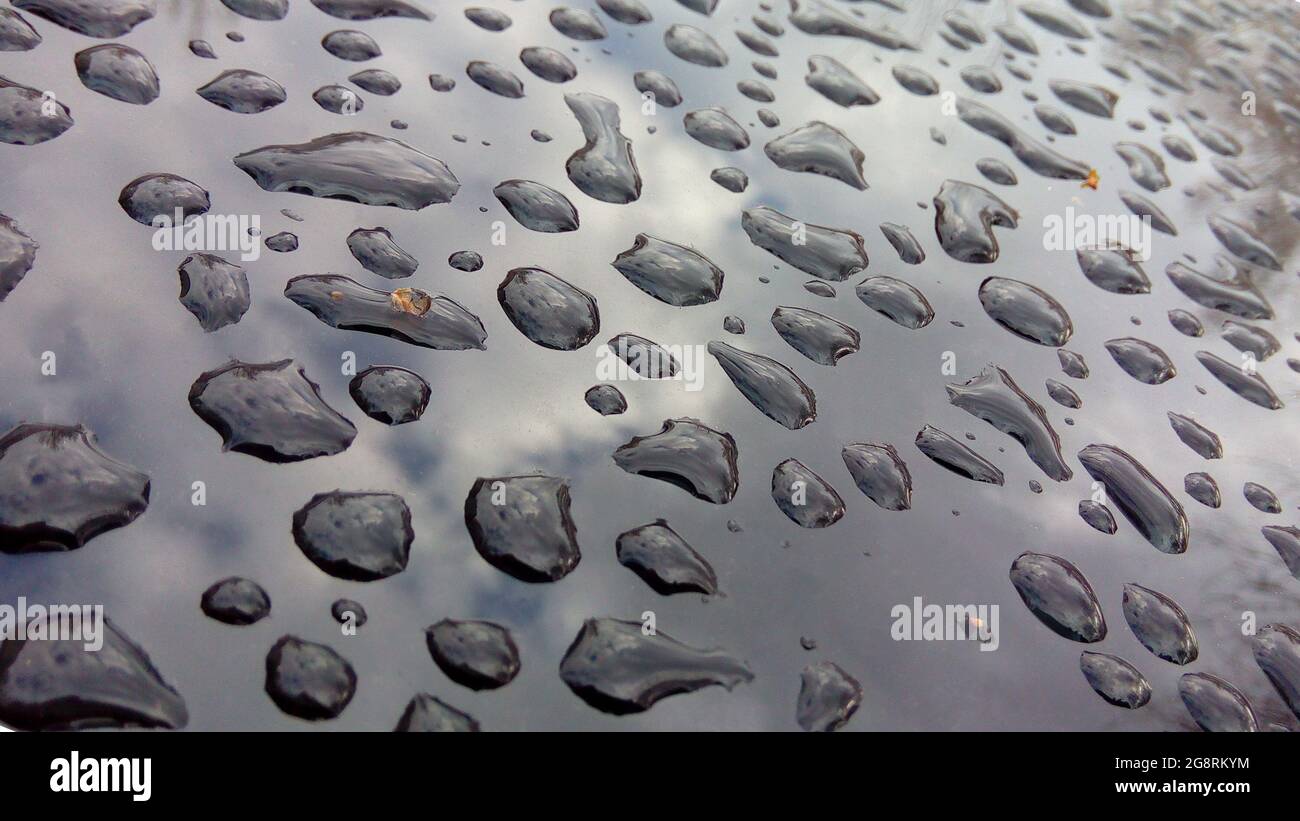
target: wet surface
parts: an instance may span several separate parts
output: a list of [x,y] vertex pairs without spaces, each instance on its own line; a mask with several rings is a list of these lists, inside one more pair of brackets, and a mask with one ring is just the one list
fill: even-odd
[[[0,244],[1,424],[85,425],[132,483],[96,486],[119,525],[101,530],[84,493],[30,493],[37,470],[0,459],[3,522],[45,522],[50,552],[5,529],[0,601],[100,602],[130,642],[129,681],[96,696],[99,674],[74,665],[53,688],[18,695],[0,672],[0,721],[19,727],[85,723],[253,729],[799,729],[798,683],[808,665],[832,660],[864,693],[846,729],[1195,729],[1198,723],[1296,727],[1293,641],[1279,627],[1241,635],[1243,610],[1263,624],[1300,626],[1296,487],[1297,289],[1296,64],[1268,44],[1296,42],[1293,10],[1245,3],[1245,18],[1213,4],[1118,2],[1105,20],[1059,2],[1034,4],[1070,23],[992,3],[948,5],[818,2],[718,5],[708,17],[681,4],[606,0],[551,19],[555,5],[475,0],[491,14],[396,0],[322,0],[281,3],[119,0],[74,20],[65,1],[19,0],[0,21],[0,173],[6,181]],[[508,271],[543,268],[596,299],[603,331],[655,340],[677,356],[679,379],[612,379],[598,373],[597,343],[573,351],[542,348],[516,329],[496,295]],[[293,542],[292,516],[317,494],[335,491],[400,494],[414,531],[405,571],[365,584],[322,573]],[[1058,554],[1088,580],[1099,611],[1055,608],[1055,618],[1112,630],[1087,648],[1125,660],[1082,674],[1079,650],[1024,605],[1006,570],[1021,551]],[[1052,482],[1014,437],[949,403],[946,387],[974,378],[990,363],[1001,365],[1046,417],[1072,478]],[[419,631],[440,618],[494,622],[509,630],[524,662],[510,684],[488,694],[461,687],[432,663]],[[710,564],[725,595],[662,595],[616,556],[618,535],[662,518]],[[979,298],[986,277],[1025,282],[1066,307],[1085,372],[990,320]],[[262,238],[292,229],[298,250],[241,261],[237,249],[154,249],[150,221],[179,207],[186,216],[260,214]],[[890,639],[890,608],[917,595],[934,602],[1001,604],[1000,649]],[[250,301],[240,320],[210,333],[178,303],[178,267],[203,252],[245,269]],[[1182,667],[1155,656],[1124,623],[1123,586],[1135,583],[1176,600],[1195,633],[1200,656]],[[353,378],[375,365],[417,372],[432,389],[421,419],[393,427],[367,418],[348,393]],[[1149,255],[1129,260],[1110,248],[1044,247],[1044,218],[1154,216]],[[159,77],[157,98],[134,105],[79,80],[74,55],[110,43],[138,51]],[[833,527],[799,528],[771,498],[772,469],[792,458],[837,491],[845,511]],[[492,192],[504,180],[532,180],[560,193],[582,217],[576,232],[529,231]],[[792,343],[770,319],[777,308],[816,312],[859,333],[858,351],[826,366]],[[204,615],[203,591],[230,576],[256,580],[275,606],[261,621],[237,628]],[[797,424],[807,410],[803,393],[732,378],[702,347],[722,336],[748,356],[753,376],[788,369],[816,399],[816,423],[790,428],[764,415],[764,407]],[[233,70],[253,71],[283,86],[283,103],[241,115],[194,93]],[[886,276],[923,294],[932,319],[906,328],[862,303],[858,284]],[[973,482],[926,457],[913,442],[926,423],[996,467],[1003,484]],[[349,253],[346,237],[382,225],[419,266],[394,283]],[[697,253],[718,269],[664,266],[633,277],[609,266],[642,235]],[[507,479],[499,527],[500,541],[477,546],[463,509],[478,476]],[[1160,349],[1178,374],[1159,385],[1138,383],[1112,358],[1105,343],[1134,337]],[[683,115],[716,107],[749,135],[749,147],[723,153],[686,133]],[[235,382],[211,376],[194,413],[186,399],[197,377],[230,362],[294,364]],[[1115,146],[1137,143],[1161,159],[1168,188],[1143,187]],[[524,88],[520,99],[489,93],[465,74],[475,59],[509,70]],[[567,483],[564,511],[554,491],[515,508],[509,479],[535,474]],[[729,663],[645,644],[643,613],[689,648],[726,647]],[[1171,427],[1173,411],[1216,435],[1224,456],[1209,463]],[[520,57],[529,48],[558,51],[578,73],[559,85]],[[589,676],[566,650],[591,618],[632,620],[625,630],[591,628]],[[59,697],[59,686],[99,706],[80,718],[22,706]],[[350,636],[328,615],[331,601],[361,599],[370,623]],[[624,395],[627,411],[602,417],[587,404],[587,389],[607,382]],[[1193,501],[1180,483],[1207,470],[1223,491],[1218,509]],[[286,634],[335,651],[282,648],[272,698],[263,671],[269,649]],[[744,229],[744,213],[779,213],[768,251]],[[396,95],[366,90],[353,76],[378,68],[401,81]],[[367,35],[340,41],[368,62],[340,60],[320,40],[343,28]],[[997,75],[1001,93],[973,91],[961,76],[972,65]],[[1246,78],[1259,98],[1255,115],[1212,62]],[[1266,513],[1244,498],[1247,481],[1271,489],[1282,512]],[[740,658],[754,679],[648,703],[648,693],[742,680]],[[749,180],[738,193],[710,179],[724,165]],[[856,234],[845,242],[823,252],[815,226]],[[1068,383],[1079,407],[1058,403],[1046,380]],[[993,159],[1016,175],[1014,187],[988,177]],[[351,93],[326,106],[312,94],[331,85]],[[17,653],[55,653],[54,644],[27,641]],[[1157,38],[1133,20],[1156,19],[1169,35]],[[745,322],[744,337],[723,332],[724,317]],[[1091,444],[1122,449],[1142,471]],[[957,670],[973,687],[941,687]],[[645,657],[662,678],[633,674]],[[814,56],[842,64],[863,89]],[[1216,41],[1230,29],[1246,51]],[[1113,92],[1067,90],[1058,80]]]

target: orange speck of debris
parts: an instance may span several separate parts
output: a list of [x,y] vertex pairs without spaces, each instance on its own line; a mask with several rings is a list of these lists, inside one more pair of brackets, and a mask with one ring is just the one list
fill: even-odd
[[398,288],[391,293],[390,302],[394,309],[418,316],[424,315],[431,308],[431,299],[430,295],[420,290],[411,288]]
[[1090,169],[1087,179],[1081,184],[1081,187],[1086,187],[1097,191],[1100,177],[1096,169]]

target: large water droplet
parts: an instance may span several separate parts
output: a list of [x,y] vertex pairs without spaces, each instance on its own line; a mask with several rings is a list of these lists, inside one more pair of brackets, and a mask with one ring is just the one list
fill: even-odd
[[1135,667],[1120,657],[1112,655],[1085,651],[1080,656],[1080,667],[1089,684],[1104,700],[1113,705],[1130,709],[1137,709],[1150,702],[1151,686]]
[[1179,605],[1166,595],[1135,584],[1124,584],[1123,611],[1126,621],[1141,644],[1158,657],[1179,665],[1186,665],[1196,660],[1199,654],[1199,646],[1190,622],[1186,614]]
[[96,446],[93,433],[80,426],[22,423],[0,438],[0,553],[73,550],[82,547],[97,535],[130,524],[147,509],[150,493],[149,476],[102,453]]
[[948,434],[939,429],[927,424],[917,434],[915,444],[922,453],[939,465],[958,475],[979,482],[1000,485],[1004,485],[1004,476],[1000,469]]
[[1188,712],[1198,725],[1207,732],[1256,732],[1258,728],[1257,720],[1249,701],[1238,689],[1219,677],[1206,673],[1188,673],[1180,678],[1178,686],[1179,694]]
[[831,732],[845,725],[860,706],[863,694],[861,684],[836,664],[827,661],[805,667],[802,672],[796,719],[802,729],[811,732]]
[[358,373],[349,383],[349,393],[360,409],[371,418],[391,426],[413,422],[421,417],[431,398],[431,388],[425,380],[413,371],[393,366],[372,366]]
[[792,430],[801,429],[816,420],[816,399],[812,390],[789,368],[770,358],[741,350],[721,341],[713,341],[708,344],[708,352],[717,359],[724,371],[744,397],[769,418]]
[[181,729],[189,719],[184,699],[161,676],[146,653],[106,617],[100,625],[103,646],[94,651],[88,650],[81,639],[25,640],[9,639],[0,644],[0,720],[20,730],[39,731],[146,728]]
[[273,645],[266,658],[265,690],[275,704],[284,712],[295,717],[312,721],[336,718],[350,702],[355,692],[357,677],[351,664],[328,646],[287,635],[282,637]]
[[400,288],[390,293],[365,287],[347,277],[336,275],[304,275],[288,280],[284,295],[331,327],[387,336],[415,345],[441,350],[485,349],[486,333],[480,320],[458,303],[445,296],[433,296],[414,288]]
[[618,106],[606,98],[587,93],[565,95],[565,102],[578,120],[586,141],[585,145],[570,156],[566,164],[566,170],[571,181],[584,193],[601,201],[622,204],[634,201],[641,196],[641,180],[632,150],[632,144],[621,132]]
[[990,364],[977,376],[963,383],[946,385],[950,403],[987,422],[1000,431],[1012,437],[1023,446],[1030,459],[1048,476],[1057,481],[1067,481],[1074,475],[1061,456],[1059,437],[1048,420],[1042,406],[1024,393],[1005,370]]
[[798,269],[823,279],[841,281],[865,269],[869,263],[862,236],[852,231],[805,223],[766,206],[743,211],[741,224],[752,243]]
[[464,511],[466,525],[477,551],[492,566],[522,581],[536,583],[557,581],[570,573],[579,563],[581,556],[576,534],[576,527],[570,515],[570,491],[566,480],[546,475],[536,474],[476,479],[466,499]]
[[1188,523],[1183,508],[1151,473],[1126,452],[1113,446],[1093,444],[1086,447],[1078,453],[1078,458],[1091,477],[1103,485],[1107,494],[1128,520],[1152,545],[1163,553],[1176,554],[1186,552],[1189,533]]
[[532,341],[543,347],[563,351],[575,350],[587,344],[600,331],[599,311],[593,295],[540,268],[517,268],[510,271],[497,289],[497,298],[507,316],[517,329]]
[[511,682],[519,672],[521,664],[518,649],[509,631],[496,623],[485,621],[443,619],[427,628],[425,632],[427,647],[437,666],[453,681],[474,690],[497,689]]
[[725,504],[733,498],[738,486],[737,448],[730,434],[717,431],[691,419],[666,420],[658,433],[635,437],[614,453],[614,461],[623,470],[663,481],[681,488],[697,498],[716,504]]
[[745,663],[721,650],[702,650],[680,643],[662,631],[645,634],[640,623],[602,618],[586,620],[560,664],[560,676],[573,692],[594,708],[611,714],[628,714],[647,710],[662,698],[715,685],[729,689],[752,680],[753,674]]
[[1070,640],[1087,643],[1098,642],[1106,637],[1107,627],[1100,605],[1092,588],[1081,572],[1072,563],[1060,557],[1026,551],[1013,562],[1010,571],[1010,579],[1024,603],[1039,620],[1054,632]]
[[252,455],[270,462],[291,462],[339,453],[350,445],[357,432],[352,424],[323,401],[317,387],[291,358],[276,362],[253,364],[236,361],[201,375],[189,390],[189,403],[195,413],[223,437],[223,449]]
[[630,569],[656,592],[662,595],[690,592],[711,595],[717,593],[717,576],[712,566],[663,520],[659,519],[654,522],[619,534],[616,543],[616,555],[619,562]]
[[997,196],[982,187],[950,179],[945,181],[933,199],[936,210],[935,222],[936,232],[941,245],[950,256],[963,262],[980,263],[991,263],[997,260],[999,253],[998,243],[992,231],[994,225],[1009,228],[1017,228],[1019,214]]
[[823,122],[813,121],[765,144],[764,152],[778,167],[790,171],[817,174],[841,181],[859,190],[869,188],[862,172],[862,165],[865,158],[864,153],[839,130]]
[[643,234],[638,234],[632,247],[620,253],[611,264],[634,285],[646,293],[661,301],[673,306],[689,306],[706,304],[718,300],[723,284],[724,272],[705,256],[690,248]]
[[882,509],[897,511],[911,509],[912,480],[907,467],[891,444],[860,443],[846,445],[842,450],[842,458],[858,489]]

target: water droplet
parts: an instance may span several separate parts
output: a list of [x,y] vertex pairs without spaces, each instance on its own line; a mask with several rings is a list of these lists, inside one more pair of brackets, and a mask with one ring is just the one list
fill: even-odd
[[1038,0],[1032,1],[1020,4],[1019,11],[1042,28],[1064,37],[1079,40],[1086,40],[1091,39],[1091,35],[1083,22],[1064,10],[1056,9]]
[[431,388],[425,380],[412,371],[393,366],[372,366],[357,374],[349,383],[349,393],[362,411],[371,418],[390,426],[413,422],[421,417],[431,397]]
[[1105,347],[1117,364],[1129,375],[1138,381],[1150,385],[1161,384],[1175,377],[1177,371],[1171,360],[1160,348],[1146,341],[1130,337],[1109,340],[1105,342]]
[[1136,584],[1124,584],[1123,609],[1125,618],[1139,642],[1158,657],[1179,665],[1186,665],[1196,660],[1199,654],[1199,646],[1188,617],[1179,605],[1167,596]]
[[665,303],[676,306],[689,306],[706,304],[718,300],[723,285],[724,273],[706,257],[690,248],[643,234],[638,234],[632,247],[620,253],[611,264],[633,284],[646,293]]
[[1281,505],[1275,494],[1268,488],[1253,482],[1246,482],[1243,491],[1245,498],[1251,505],[1262,512],[1273,514],[1281,514]]
[[584,393],[584,398],[589,407],[604,416],[621,414],[627,411],[628,406],[625,397],[614,385],[603,384],[591,387]]
[[1081,500],[1078,505],[1078,511],[1081,518],[1093,528],[1108,535],[1113,535],[1117,530],[1117,524],[1113,515],[1105,505],[1089,500]]
[[1077,129],[1072,120],[1064,111],[1045,103],[1041,103],[1034,106],[1034,113],[1040,123],[1054,133],[1068,136],[1077,134]]
[[728,57],[723,49],[710,35],[695,27],[682,24],[675,24],[666,30],[663,38],[666,48],[674,55],[685,61],[704,67],[720,67],[728,64]]
[[351,492],[335,491],[316,495],[293,515],[293,534],[295,542],[307,558],[325,572],[338,578],[354,581],[372,581],[389,577],[405,569],[414,536],[409,509],[401,496],[391,493]]
[[365,91],[381,96],[390,96],[397,93],[401,87],[401,82],[395,75],[383,69],[373,68],[357,72],[349,76],[349,81]]
[[662,698],[715,685],[731,690],[735,685],[752,681],[753,674],[745,663],[720,649],[701,650],[681,643],[660,630],[650,635],[643,634],[641,623],[603,618],[586,620],[560,664],[561,678],[572,691],[591,706],[603,712],[619,715],[646,711]]
[[511,18],[501,11],[487,7],[469,7],[464,10],[464,16],[473,23],[482,29],[493,32],[503,31],[511,26],[512,22]]
[[833,525],[843,517],[845,510],[843,500],[829,483],[796,459],[788,459],[775,466],[771,481],[771,494],[779,509],[792,521],[804,528],[824,528]]
[[1276,271],[1282,270],[1277,254],[1260,238],[1245,226],[1219,214],[1211,214],[1205,219],[1211,231],[1228,251],[1249,263]]
[[860,343],[860,335],[855,329],[820,313],[806,309],[782,306],[775,309],[771,317],[771,323],[784,340],[807,358],[819,364],[834,366],[839,359],[858,350]]
[[24,277],[34,264],[39,244],[23,231],[16,222],[7,216],[0,214],[0,302],[2,302]]
[[1184,478],[1184,491],[1195,500],[1208,507],[1215,509],[1221,507],[1221,495],[1217,483],[1209,474],[1202,472],[1188,473]]
[[993,158],[983,158],[976,162],[977,169],[987,179],[998,184],[1012,186],[1017,184],[1018,180],[1013,170],[1003,163]]
[[863,152],[839,130],[823,122],[813,121],[771,141],[765,145],[764,152],[775,165],[789,171],[817,174],[841,181],[859,190],[865,190],[869,187],[862,174]]
[[933,319],[935,314],[929,302],[920,291],[904,281],[886,276],[875,276],[863,280],[855,290],[857,297],[870,308],[906,328],[917,329],[927,326]]
[[1166,273],[1172,283],[1187,296],[1201,306],[1223,311],[1245,319],[1271,319],[1274,315],[1272,307],[1255,286],[1246,270],[1238,268],[1225,258],[1218,257],[1219,277],[1211,277],[1200,273],[1180,262],[1175,261],[1166,268]]
[[340,624],[351,624],[355,627],[362,627],[368,620],[368,616],[363,606],[351,599],[338,599],[331,604],[331,617]]
[[519,56],[522,63],[535,75],[544,80],[555,83],[565,83],[577,77],[577,70],[573,63],[562,53],[553,49],[545,47],[527,47],[522,50]]
[[607,35],[607,30],[597,17],[589,11],[568,7],[557,7],[550,12],[549,19],[553,27],[562,34],[572,39],[580,41],[591,41],[604,39]]
[[536,474],[476,479],[465,502],[465,522],[477,551],[493,567],[524,582],[536,583],[557,581],[570,573],[579,563],[581,556],[576,534],[576,527],[570,515],[570,490],[566,480],[546,475]]
[[271,608],[271,600],[263,588],[252,580],[238,577],[230,577],[215,583],[205,590],[201,598],[201,609],[204,614],[217,621],[227,624],[241,626],[253,624],[268,616]]
[[565,102],[578,120],[586,141],[585,145],[570,156],[566,164],[566,170],[571,181],[585,194],[601,201],[622,204],[634,201],[641,196],[641,180],[632,151],[632,144],[621,132],[618,106],[606,98],[587,93],[565,95]]
[[252,364],[235,361],[200,376],[190,389],[189,402],[195,413],[223,437],[223,449],[252,455],[270,462],[289,462],[340,453],[350,445],[357,432],[351,423],[326,404],[319,394],[319,389],[290,358],[272,363]]
[[1045,625],[1059,635],[1073,641],[1090,643],[1102,641],[1107,636],[1107,627],[1100,605],[1092,588],[1081,572],[1070,562],[1061,557],[1025,551],[1013,563],[1010,570],[1010,579],[1021,599],[1032,613]]
[[804,77],[806,84],[831,101],[845,108],[862,105],[873,105],[880,100],[880,96],[846,66],[831,57],[820,55],[814,55],[808,59],[809,73]]
[[475,60],[468,63],[466,70],[467,75],[478,85],[488,91],[506,98],[516,99],[524,97],[524,88],[522,83],[514,73],[503,67],[493,63],[481,60]]
[[149,476],[102,453],[96,446],[93,433],[81,426],[24,423],[17,426],[0,438],[0,553],[16,553],[75,550],[102,533],[130,524],[147,509],[150,493]]
[[534,181],[511,179],[498,184],[492,191],[515,220],[530,230],[546,233],[559,233],[577,230],[579,226],[579,215],[569,199],[559,191]]
[[741,394],[766,416],[791,430],[801,429],[816,420],[816,399],[812,390],[789,368],[770,358],[738,349],[722,341],[713,341],[708,344],[708,351],[718,362]]
[[415,345],[441,350],[484,349],[485,332],[480,320],[458,303],[445,296],[432,296],[417,289],[398,289],[391,293],[366,287],[346,277],[335,275],[305,275],[291,279],[286,286],[284,295],[331,327],[387,336]]
[[479,253],[471,251],[457,251],[450,255],[448,261],[449,266],[458,270],[469,272],[480,270],[483,266],[483,259]]
[[1046,386],[1049,396],[1060,405],[1068,408],[1077,409],[1082,406],[1082,402],[1077,393],[1068,386],[1054,379],[1046,379]]
[[950,403],[987,422],[1000,431],[1010,436],[1022,445],[1030,459],[1048,476],[1057,481],[1068,481],[1074,474],[1061,458],[1059,437],[1051,426],[1041,405],[1024,393],[1005,370],[990,364],[977,376],[963,383],[946,385]]
[[766,206],[743,211],[741,224],[752,243],[798,269],[823,279],[841,281],[865,269],[869,265],[863,238],[855,232],[804,223]]
[[136,26],[154,17],[156,10],[155,0],[98,0],[92,3],[81,0],[11,0],[14,6],[79,34],[103,39],[121,37],[127,34]]
[[0,645],[0,719],[18,730],[37,731],[148,728],[180,729],[188,723],[189,716],[183,697],[161,677],[147,654],[111,621],[105,618],[100,626],[104,645],[95,651],[88,650],[81,638],[39,641],[10,639]]
[[20,14],[10,9],[0,9],[0,51],[11,52],[27,51],[33,49],[42,42],[42,38]]
[[[1066,157],[1035,140],[994,110],[976,101],[959,98],[957,102],[957,113],[962,122],[1006,145],[1020,161],[1037,174],[1050,178],[1083,180],[1088,178],[1090,168],[1088,164]],[[997,203],[1012,214],[1010,227],[1015,227],[1015,212],[1000,201]],[[945,185],[967,185],[949,180]],[[985,190],[974,186],[967,186],[978,191]]]
[[724,167],[713,170],[710,175],[711,180],[732,193],[743,193],[748,186],[749,179],[743,170],[733,167]]
[[683,98],[675,82],[668,76],[658,71],[652,70],[644,70],[634,73],[634,85],[639,92],[652,94],[656,105],[670,108],[675,107],[681,103]]
[[638,0],[597,0],[597,4],[604,12],[617,21],[629,25],[635,25],[649,22],[654,18],[649,10]]
[[78,75],[84,85],[91,90],[116,100],[138,105],[147,105],[159,96],[159,79],[153,66],[141,53],[131,48],[116,44],[107,44],[90,48],[77,53],[74,60]]
[[1188,712],[1198,725],[1207,732],[1256,732],[1258,728],[1257,720],[1249,702],[1239,690],[1221,678],[1207,673],[1188,673],[1180,678],[1178,686],[1179,694]]
[[918,67],[902,64],[897,64],[892,68],[891,72],[896,81],[908,91],[919,96],[930,96],[939,93],[939,84],[931,75]]
[[685,116],[683,122],[687,134],[707,146],[724,151],[737,151],[748,147],[750,143],[748,135],[742,127],[724,111],[718,108],[707,108],[688,112]]
[[271,21],[284,19],[288,12],[288,0],[220,0],[225,6],[240,15],[254,20]]
[[1113,446],[1093,444],[1079,451],[1078,457],[1088,474],[1095,480],[1102,483],[1108,496],[1136,529],[1157,549],[1166,554],[1180,554],[1186,551],[1189,533],[1188,523],[1183,508],[1151,473],[1126,452]]
[[915,444],[920,451],[934,462],[954,473],[974,481],[1002,486],[1004,482],[1003,473],[994,465],[957,440],[939,429],[927,424],[917,434]]
[[880,229],[897,253],[901,261],[907,264],[919,264],[925,260],[925,252],[907,226],[886,222],[880,224]]
[[1048,85],[1057,98],[1077,109],[1102,118],[1112,118],[1115,104],[1118,100],[1118,95],[1102,86],[1067,80],[1051,80]]
[[421,693],[410,700],[393,732],[479,732],[481,726],[472,716],[458,710],[430,695]]
[[658,433],[635,437],[616,451],[613,458],[616,464],[627,472],[660,480],[681,488],[697,498],[716,504],[725,504],[733,498],[738,487],[737,448],[730,434],[720,432],[691,419],[666,420]]
[[806,666],[802,672],[796,719],[802,729],[811,732],[831,732],[845,725],[860,706],[863,694],[861,684],[837,665],[828,661]]
[[430,74],[428,78],[431,87],[434,91],[443,93],[448,92],[454,89],[456,84],[454,78],[445,75],[437,74]]
[[328,646],[285,635],[274,644],[266,658],[265,690],[275,704],[284,712],[295,717],[312,721],[336,718],[351,701],[356,689],[357,677],[351,664]]
[[1189,417],[1168,411],[1167,416],[1174,431],[1182,442],[1205,459],[1217,459],[1222,457],[1223,453],[1221,441],[1215,433]]
[[397,245],[389,231],[381,226],[373,229],[358,228],[351,232],[347,239],[348,248],[352,255],[367,271],[389,279],[395,279],[409,277],[417,270],[419,264],[417,260]]
[[999,277],[989,277],[982,282],[979,289],[980,302],[986,312],[994,321],[1017,336],[1041,345],[1056,347],[1063,345],[1073,334],[1073,325],[1064,308],[1046,292],[1026,283]]
[[270,145],[236,156],[233,162],[265,191],[294,193],[372,205],[387,205],[417,211],[431,204],[450,202],[460,188],[460,182],[444,163],[399,141],[363,132],[349,132],[325,136],[296,145]]
[[1274,410],[1281,409],[1284,405],[1261,375],[1254,372],[1247,372],[1242,368],[1226,361],[1207,351],[1197,351],[1196,359],[1219,381],[1239,396],[1261,407]]
[[963,67],[959,73],[962,80],[972,89],[979,92],[988,94],[999,93],[1002,89],[1002,85],[995,72],[985,66],[977,65]]
[[691,592],[714,596],[718,591],[716,574],[712,566],[663,520],[659,519],[654,522],[619,534],[616,543],[616,555],[619,563],[630,569],[660,595]]
[[363,32],[352,30],[338,30],[326,34],[321,42],[324,49],[334,56],[344,60],[357,62],[369,60],[381,56],[382,52],[377,43],[368,35]]
[[1151,691],[1149,683],[1133,665],[1118,656],[1084,651],[1080,658],[1080,667],[1090,686],[1105,700],[1112,705],[1129,709],[1139,709],[1150,701]]
[[1149,191],[1157,191],[1169,187],[1171,183],[1165,171],[1163,161],[1160,156],[1141,144],[1129,142],[1121,142],[1114,146],[1116,151],[1127,163],[1129,173],[1133,180]]
[[591,294],[540,268],[518,268],[510,270],[497,289],[498,300],[510,321],[525,336],[542,347],[564,351],[575,350],[587,344],[600,331],[599,313],[595,299]]
[[511,682],[520,670],[519,651],[509,631],[494,622],[444,619],[426,628],[425,634],[427,647],[435,663],[452,681],[474,690],[497,689]]
[[990,263],[997,260],[999,253],[997,241],[992,231],[994,225],[1010,228],[1016,228],[1019,214],[994,194],[981,187],[949,179],[945,181],[933,199],[936,210],[935,227],[940,244],[950,256],[963,262]]
[[238,322],[249,308],[251,300],[247,276],[241,267],[209,254],[200,253],[185,258],[178,270],[180,285],[180,303],[197,318],[205,332],[211,332]]
[[1256,662],[1293,713],[1300,717],[1300,633],[1285,624],[1269,624],[1262,628],[1252,640],[1252,652]]
[[398,17],[430,21],[431,16],[417,7],[402,0],[311,0],[312,4],[325,13],[340,19],[351,20],[368,20],[391,17]]

